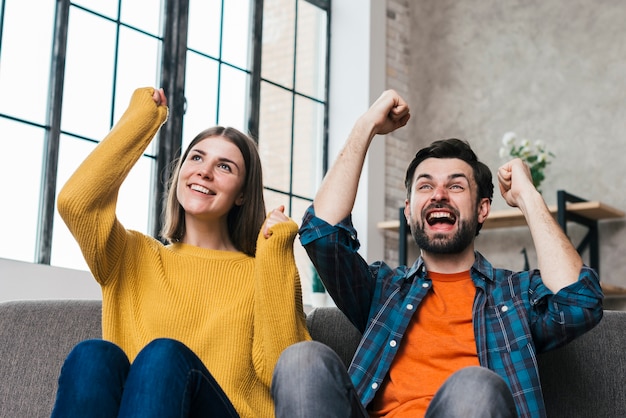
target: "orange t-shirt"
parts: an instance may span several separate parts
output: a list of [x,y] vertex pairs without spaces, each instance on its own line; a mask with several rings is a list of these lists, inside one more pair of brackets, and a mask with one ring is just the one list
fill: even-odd
[[472,321],[472,308],[476,290],[468,270],[460,273],[450,274],[428,273],[433,285],[431,290],[420,305],[407,329],[398,352],[381,387],[368,408],[371,417],[416,417],[423,416],[436,391],[451,374],[464,367],[479,365]]

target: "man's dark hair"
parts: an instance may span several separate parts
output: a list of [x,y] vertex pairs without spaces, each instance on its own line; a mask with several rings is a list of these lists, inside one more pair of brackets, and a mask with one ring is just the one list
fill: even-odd
[[[405,178],[405,185],[407,193],[407,199],[410,199],[413,178],[415,170],[420,163],[429,158],[448,159],[459,159],[465,162],[471,166],[473,170],[473,175],[478,187],[478,191],[477,204],[483,198],[488,198],[491,203],[493,196],[493,185],[491,172],[487,166],[479,160],[467,141],[454,138],[435,141],[427,147],[420,149],[416,154],[414,158],[408,166]],[[478,230],[482,227],[479,223]]]

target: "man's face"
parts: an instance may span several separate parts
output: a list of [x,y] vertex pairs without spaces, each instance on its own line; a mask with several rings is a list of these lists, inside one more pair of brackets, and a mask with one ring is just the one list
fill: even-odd
[[471,166],[462,160],[453,158],[449,159],[428,158],[417,166],[413,178],[412,188],[410,193],[411,199],[405,203],[405,215],[413,236],[418,246],[422,251],[438,254],[454,254],[462,252],[472,245],[475,236],[478,223],[484,221],[489,211],[489,199],[485,198],[477,203],[477,187]]

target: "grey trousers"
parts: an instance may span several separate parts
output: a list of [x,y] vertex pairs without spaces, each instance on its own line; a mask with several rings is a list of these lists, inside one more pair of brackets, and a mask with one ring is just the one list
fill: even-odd
[[[344,365],[335,352],[324,344],[312,341],[295,344],[287,348],[280,357],[275,369],[271,389],[275,404],[276,418],[320,418],[369,418],[368,413],[361,403]],[[515,404],[509,388],[503,379],[491,370],[481,367],[468,367],[458,371],[448,378],[435,395],[426,414],[427,418],[443,417],[450,418],[512,418],[517,417]]]

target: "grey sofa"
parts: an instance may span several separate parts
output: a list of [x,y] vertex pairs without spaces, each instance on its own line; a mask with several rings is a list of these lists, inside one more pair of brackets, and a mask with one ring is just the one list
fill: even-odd
[[[63,360],[72,347],[81,340],[100,337],[100,301],[59,300],[55,301],[21,301],[0,303],[0,418],[27,418],[49,417],[56,390],[56,380]],[[626,417],[626,312],[606,311],[603,321],[594,329],[565,347],[539,356],[539,362],[545,399],[550,417]],[[308,314],[307,321],[313,338],[333,347],[347,366],[361,337],[342,313],[335,308],[317,308]]]

